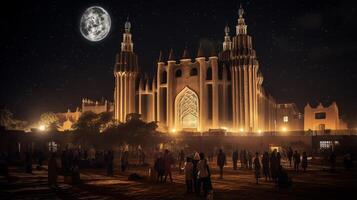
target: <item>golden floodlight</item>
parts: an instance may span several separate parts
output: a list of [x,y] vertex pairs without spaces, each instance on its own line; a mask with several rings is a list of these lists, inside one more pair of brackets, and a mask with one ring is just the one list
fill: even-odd
[[45,124],[44,126],[43,124],[39,126],[39,130],[41,131],[45,131],[46,129]]

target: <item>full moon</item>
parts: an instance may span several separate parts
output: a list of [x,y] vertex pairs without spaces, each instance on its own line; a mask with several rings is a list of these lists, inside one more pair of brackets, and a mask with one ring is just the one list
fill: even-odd
[[80,21],[80,31],[81,33],[87,40],[95,42],[102,40],[107,36],[110,30],[111,24],[111,20],[109,15],[108,12],[101,7],[95,6],[91,7],[89,7],[83,14]]

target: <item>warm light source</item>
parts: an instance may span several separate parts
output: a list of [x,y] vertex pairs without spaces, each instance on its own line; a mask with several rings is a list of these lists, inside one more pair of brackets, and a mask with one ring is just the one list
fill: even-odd
[[263,132],[259,129],[258,132],[259,135]]
[[284,133],[285,131],[286,133],[287,129],[286,127],[282,127],[281,131],[282,130]]
[[39,126],[39,130],[41,131],[45,131],[46,128],[45,125],[44,126],[43,124]]
[[229,129],[226,127],[222,127],[220,128],[226,131]]
[[244,132],[244,129],[242,128],[240,128],[240,132]]
[[176,129],[174,128],[170,130],[172,131],[171,132],[172,134],[176,134]]

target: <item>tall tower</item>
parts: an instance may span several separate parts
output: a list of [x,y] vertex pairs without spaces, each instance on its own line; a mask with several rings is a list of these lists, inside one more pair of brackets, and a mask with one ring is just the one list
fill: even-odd
[[132,35],[130,31],[131,25],[128,18],[125,24],[125,31],[123,34],[123,40],[121,44],[121,50],[117,55],[114,70],[115,81],[114,100],[114,116],[117,121],[121,122],[125,122],[127,114],[133,113],[137,113],[137,108],[136,104],[137,100],[136,95],[136,82],[138,74],[138,59],[136,54],[134,53],[133,48]]
[[232,88],[233,126],[235,130],[246,131],[252,132],[258,130],[258,108],[257,93],[259,85],[258,73],[259,65],[254,48],[253,49],[251,36],[247,34],[247,26],[243,17],[244,11],[240,4],[238,22],[236,28],[236,35],[232,39],[232,47],[230,55],[232,79]]

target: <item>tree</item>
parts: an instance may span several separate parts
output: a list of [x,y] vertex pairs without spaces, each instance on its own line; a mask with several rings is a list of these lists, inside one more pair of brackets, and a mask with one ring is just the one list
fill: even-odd
[[74,125],[73,123],[73,128],[78,130],[81,131],[88,131],[93,132],[98,131],[97,123],[96,120],[98,119],[98,115],[95,113],[91,111],[85,111],[87,112],[83,112],[76,123]]
[[13,113],[9,111],[9,110],[4,107],[0,107],[0,127],[2,127],[2,129],[22,130],[26,128],[25,127],[27,123],[26,121],[19,120],[14,118],[14,117]]
[[59,127],[59,119],[55,113],[51,112],[49,112],[41,114],[40,119],[40,124],[45,126],[48,129],[53,130],[57,130]]

